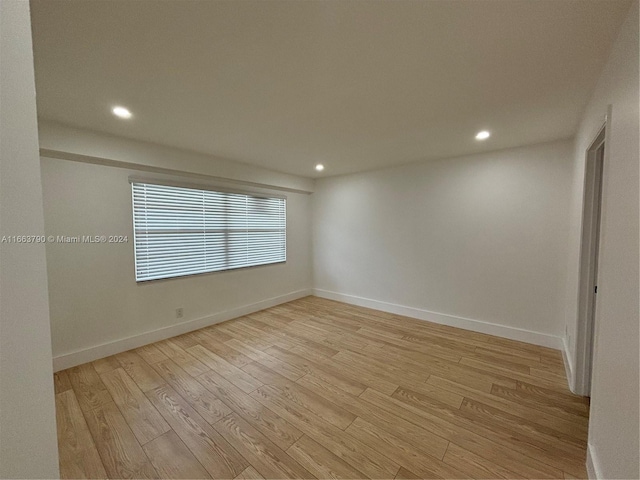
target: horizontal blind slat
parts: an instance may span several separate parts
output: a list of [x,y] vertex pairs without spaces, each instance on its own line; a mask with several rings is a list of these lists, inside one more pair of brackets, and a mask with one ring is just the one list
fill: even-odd
[[230,193],[182,187],[149,184],[133,182],[132,187],[136,281],[144,281],[276,263],[286,261],[286,200],[282,198],[270,198],[237,193]]

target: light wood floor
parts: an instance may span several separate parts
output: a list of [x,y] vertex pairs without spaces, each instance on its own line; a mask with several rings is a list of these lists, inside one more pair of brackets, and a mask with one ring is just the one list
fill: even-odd
[[371,478],[586,478],[585,455],[589,407],[586,399],[572,395],[567,388],[561,356],[558,351],[311,297],[309,297],[55,374],[56,401],[61,475],[66,478]]

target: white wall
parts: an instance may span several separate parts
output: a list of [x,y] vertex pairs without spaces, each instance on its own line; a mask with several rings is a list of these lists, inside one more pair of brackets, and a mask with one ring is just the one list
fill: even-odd
[[[130,175],[158,178],[172,178],[165,175],[104,165],[42,157],[43,184],[46,234],[55,236],[100,235],[127,235],[130,242],[121,244],[77,244],[47,243],[47,252],[53,351],[56,369],[62,368],[171,336],[309,294],[311,286],[310,196],[305,193],[284,192],[287,198],[287,263],[136,284],[134,275]],[[179,307],[184,308],[184,318],[176,320],[175,311]],[[253,175],[251,183],[265,178]],[[218,180],[214,184],[230,188]],[[278,187],[286,188],[291,185],[282,183]],[[88,142],[85,154],[91,150]]]
[[[0,478],[57,478],[59,474],[55,417],[45,255],[44,244],[20,244],[0,243]],[[0,1],[0,237],[19,235],[41,235],[44,230],[38,154],[34,75],[28,0],[18,1]]]
[[259,186],[268,186],[282,190],[312,192],[315,180],[283,173],[204,154],[154,144],[67,126],[56,122],[40,119],[39,124],[39,140],[44,156],[128,167],[134,167],[148,171],[171,173],[178,173],[191,176],[222,179],[226,181]]
[[591,99],[585,111],[576,139],[570,239],[567,298],[567,323],[571,336],[570,353],[575,365],[576,355],[577,303],[583,194],[584,190],[585,153],[603,123],[608,106],[612,105],[611,126],[608,135],[604,167],[600,254],[599,263],[594,366],[591,396],[591,408],[589,438],[590,452],[598,475],[602,478],[639,478],[639,450],[638,430],[639,420],[639,346],[639,308],[638,303],[639,275],[639,199],[638,195],[639,165],[639,150],[638,3],[634,2]]
[[[375,307],[557,347],[563,331],[567,225],[571,176],[572,141],[562,141],[484,154],[433,161],[317,181],[313,196],[314,226],[314,285],[320,294],[360,302],[365,298],[396,305],[368,303]],[[486,322],[509,328],[493,327],[477,322]],[[362,298],[338,296],[334,293]]]

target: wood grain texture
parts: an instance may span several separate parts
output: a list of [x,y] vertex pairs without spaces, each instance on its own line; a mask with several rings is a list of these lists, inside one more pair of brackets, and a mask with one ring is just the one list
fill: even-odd
[[264,480],[264,477],[251,466],[249,466],[234,479],[235,480]]
[[170,387],[165,385],[147,392],[147,396],[164,417],[171,427],[213,478],[233,478],[242,472],[249,464],[232,446],[183,399]]
[[191,353],[196,356],[206,365],[213,370],[219,373],[235,385],[246,393],[250,393],[263,384],[239,368],[231,364],[222,358],[200,345],[197,345],[187,350]]
[[400,437],[413,443],[422,452],[441,459],[447,447],[448,441],[423,428],[418,424],[407,421],[390,412],[383,409],[377,408],[359,397],[350,396],[339,389],[309,374],[299,383],[310,390],[327,397],[358,417],[384,429],[387,433]]
[[382,455],[386,455],[404,467],[424,478],[463,478],[466,476],[455,468],[443,462],[437,457],[426,455],[411,442],[406,441],[402,437],[392,435],[375,425],[358,418],[346,431],[375,448]]
[[167,357],[171,359],[191,376],[195,377],[210,370],[208,367],[194,357],[189,354],[176,343],[171,338],[157,343],[156,345],[160,351],[162,351]]
[[448,464],[454,466],[468,476],[474,478],[500,478],[509,479],[522,478],[521,476],[500,466],[453,443],[450,443],[445,454],[443,461]]
[[234,413],[226,417],[215,425],[219,433],[232,444],[237,451],[262,475],[266,478],[310,478],[311,474],[297,462],[239,416]]
[[107,475],[73,390],[68,389],[56,395],[56,413],[57,433],[59,448],[59,462],[61,478],[103,478]]
[[252,360],[242,352],[219,340],[214,336],[215,331],[207,331],[203,330],[194,332],[193,331],[193,336],[200,344],[211,352],[217,355],[236,367],[241,368]]
[[156,373],[150,365],[146,362],[134,351],[128,351],[115,355],[122,367],[138,386],[141,390],[145,392],[158,387],[164,384],[164,380]]
[[229,414],[231,410],[213,394],[171,360],[167,360],[156,363],[153,367],[174,390],[183,398],[208,422],[212,425]]
[[68,371],[62,371],[54,373],[54,386],[55,394],[63,393],[68,390],[73,389],[69,378]]
[[244,366],[243,370],[255,378],[259,379],[263,384],[282,385],[289,384],[290,380],[261,363],[254,361]]
[[303,376],[306,372],[300,368],[277,359],[264,351],[259,350],[236,339],[233,339],[227,342],[227,343],[236,349],[245,353],[252,361],[257,362],[269,368],[290,380],[294,381]]
[[589,402],[567,390],[562,358],[559,351],[308,296],[292,302],[54,374],[62,478],[131,477],[256,479],[278,478],[586,478],[585,465]]
[[115,356],[110,356],[91,362],[94,368],[98,374],[102,374],[121,367],[121,365]]
[[178,479],[193,479],[212,478],[174,431],[171,430],[149,442],[142,447],[161,478]]
[[496,437],[491,435],[485,436],[464,427],[473,425],[469,422],[452,423],[451,419],[455,422],[455,417],[451,416],[444,418],[436,412],[415,406],[372,390],[368,388],[360,397],[409,421],[420,425],[437,435],[461,446],[489,460],[511,467],[516,473],[533,478],[557,478],[561,471],[537,459],[533,456],[529,456],[495,442]]
[[297,350],[297,353],[283,350],[277,347],[273,347],[268,349],[272,354],[283,361],[297,366],[308,374],[314,374],[317,378],[322,378],[350,393],[357,395],[366,389],[368,385],[363,383],[361,379],[358,379],[356,374],[348,370],[337,368],[331,359],[334,357],[322,357],[318,362],[317,357],[310,356],[307,350],[303,348],[304,352]]
[[92,364],[88,363],[67,370],[69,379],[76,396],[81,409],[86,412],[98,407],[107,405],[112,402],[112,398],[94,368]]
[[579,446],[584,446],[587,439],[588,428],[587,423],[581,420],[574,421],[566,420],[542,411],[534,407],[530,407],[495,395],[489,394],[468,388],[446,379],[434,376],[432,376],[428,379],[427,383],[449,391],[457,393],[467,398],[473,399],[525,420],[530,420],[539,425],[561,433],[565,433],[570,442],[574,442]]
[[357,416],[341,407],[335,403],[299,385],[290,383],[287,385],[280,385],[279,387],[282,393],[292,404],[296,404],[305,409],[315,414],[329,423],[343,430],[353,423]]
[[250,395],[255,398],[286,419],[302,432],[306,434],[363,473],[373,479],[389,478],[397,473],[399,466],[391,460],[381,455],[369,445],[335,427],[311,412],[288,401],[276,386],[262,386]]
[[397,474],[396,473],[395,479],[400,480],[421,480],[421,477],[403,467],[401,467]]
[[170,429],[168,425],[157,411],[151,404],[144,394],[122,368],[119,368],[103,374],[102,373],[101,377],[120,411],[123,415],[140,444],[144,444],[169,431]]
[[152,364],[169,359],[157,346],[153,344],[149,344],[134,350],[147,364]]
[[367,477],[363,473],[353,467],[348,463],[336,456],[329,450],[305,435],[293,444],[286,452],[319,479],[354,479]]
[[236,387],[221,376],[212,371],[202,375],[198,378],[200,382],[220,398],[231,409],[261,432],[281,448],[286,449],[303,434],[288,422]]
[[93,438],[103,462],[107,475],[111,478],[159,478],[157,473],[142,449],[126,421],[114,403],[112,402],[106,405],[97,407],[85,413],[86,419]]

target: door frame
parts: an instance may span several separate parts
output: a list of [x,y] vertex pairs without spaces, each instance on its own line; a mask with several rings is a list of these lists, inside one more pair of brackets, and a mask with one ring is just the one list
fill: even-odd
[[[596,285],[598,260],[597,255],[601,237],[600,225],[602,220],[603,188],[605,170],[608,163],[609,141],[611,118],[611,109],[610,105],[604,122],[597,131],[585,153],[585,166],[581,240],[580,247],[580,263],[577,324],[576,334],[575,373],[574,393],[585,396],[590,396],[593,373],[592,367],[595,359],[597,332],[597,305],[594,287]],[[604,142],[605,147],[600,166],[598,162],[597,152]]]

